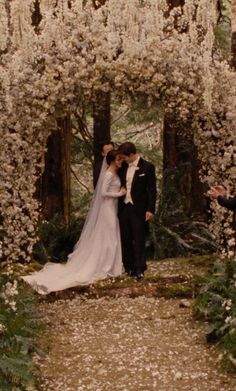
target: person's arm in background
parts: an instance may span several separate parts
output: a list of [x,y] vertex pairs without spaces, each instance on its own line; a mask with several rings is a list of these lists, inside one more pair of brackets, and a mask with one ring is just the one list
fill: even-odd
[[236,211],[236,196],[231,197],[227,197],[227,191],[223,186],[219,185],[217,186],[211,187],[209,191],[208,190],[208,194],[211,199],[216,199],[219,204],[220,205],[227,208],[228,209],[234,211]]
[[232,211],[236,211],[236,196],[234,197],[230,197],[228,198],[221,195],[220,194],[217,198],[218,203],[222,206],[227,208],[228,209]]

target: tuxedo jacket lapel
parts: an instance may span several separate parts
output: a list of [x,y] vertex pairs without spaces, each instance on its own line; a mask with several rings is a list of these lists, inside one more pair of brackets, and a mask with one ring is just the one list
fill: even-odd
[[[131,191],[139,175],[141,170],[144,163],[143,157],[142,159],[140,156],[137,167],[140,169],[136,169],[134,174],[131,187]],[[122,168],[120,172],[121,185],[124,186],[126,186],[126,177],[128,168],[128,164],[125,163]]]
[[119,174],[121,182],[121,186],[126,186],[126,177],[128,166],[126,163],[123,163],[123,165],[121,169]]
[[[156,188],[155,168],[153,164],[144,160],[143,158],[140,158],[137,166],[139,169],[135,171],[131,187],[131,196],[133,201],[134,207],[138,215],[143,217],[146,211],[150,211],[151,213],[155,213]],[[128,166],[127,164],[124,164],[120,172],[120,177],[122,186],[126,186],[126,177]],[[121,213],[123,208],[125,204],[124,201],[125,197],[120,197],[119,202],[119,213]]]
[[137,167],[140,168],[135,171],[131,187],[131,191],[140,173],[140,170],[143,164],[143,160],[140,156],[139,162],[138,160],[138,164]]

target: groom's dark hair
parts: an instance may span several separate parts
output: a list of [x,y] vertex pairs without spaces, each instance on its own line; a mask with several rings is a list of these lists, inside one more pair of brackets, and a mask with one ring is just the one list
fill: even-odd
[[131,154],[136,154],[137,151],[135,145],[131,142],[126,142],[122,144],[121,144],[118,149],[119,153],[123,155],[128,156]]

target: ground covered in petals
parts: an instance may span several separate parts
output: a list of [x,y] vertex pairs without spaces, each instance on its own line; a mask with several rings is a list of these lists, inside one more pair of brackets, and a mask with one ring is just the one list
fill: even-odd
[[[160,263],[149,263],[149,272],[143,281],[136,282],[128,277],[114,281],[108,280],[82,291],[71,291],[49,299],[41,304],[41,310],[44,314],[48,324],[48,334],[50,342],[50,351],[48,357],[39,359],[42,376],[41,391],[147,391],[236,391],[236,378],[224,372],[217,360],[219,352],[215,346],[207,345],[205,336],[207,326],[192,319],[192,306],[193,300],[190,296],[189,290],[196,267],[201,272],[201,267],[190,263],[167,261]],[[166,280],[165,286],[175,286],[175,290],[164,291],[164,280]],[[180,281],[184,288],[182,292],[184,297],[180,297]],[[179,297],[174,297],[173,291]]]

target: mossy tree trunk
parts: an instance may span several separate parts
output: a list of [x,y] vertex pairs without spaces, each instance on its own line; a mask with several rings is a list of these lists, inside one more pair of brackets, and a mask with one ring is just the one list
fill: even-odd
[[207,200],[204,196],[204,187],[199,178],[200,163],[197,156],[197,149],[193,142],[193,137],[187,137],[180,127],[177,126],[173,118],[166,116],[164,121],[163,150],[163,177],[160,201],[159,206],[159,212],[155,224],[156,257],[163,258],[215,252],[215,246],[212,238],[208,230],[207,221]]
[[[70,220],[70,162],[71,140],[71,124],[70,113],[65,116],[57,119],[57,127],[50,135],[47,142],[47,150],[44,157],[44,170],[36,185],[36,196],[39,200],[41,205],[41,217],[47,220],[52,219],[56,214],[60,214],[63,218],[65,224],[68,225]],[[34,9],[32,13],[32,25],[34,26],[36,33],[40,34],[40,23],[42,19],[40,11],[40,0],[34,0]],[[57,3],[55,2],[51,7],[56,7]]]
[[176,183],[177,186],[176,191],[184,197],[185,201],[182,205],[183,213],[187,216],[197,215],[205,217],[206,205],[204,195],[204,189],[199,177],[200,162],[197,155],[197,149],[193,141],[193,136],[186,136],[184,131],[176,125],[174,119],[169,116],[166,116],[164,122],[163,149],[163,169],[164,173],[163,182],[163,191],[168,193],[169,187],[169,181],[168,177],[174,177],[177,171],[181,171],[180,183]]
[[[98,178],[98,167],[100,167],[102,159],[100,147],[103,142],[109,141],[111,137],[110,133],[111,119],[111,97],[110,92],[100,91],[96,93],[95,100],[93,106],[93,138],[94,136],[93,145],[94,160],[93,169],[93,183],[95,188]],[[101,7],[105,4],[107,0],[92,0],[93,5],[95,9],[99,9]]]
[[47,142],[47,151],[44,158],[44,171],[38,183],[38,196],[41,202],[42,208],[42,217],[48,220],[52,219],[56,214],[61,214],[66,225],[69,225],[70,215],[70,162],[71,140],[71,124],[70,115],[69,115],[57,120],[58,127],[50,135]]
[[234,69],[236,69],[236,0],[232,0],[232,4],[231,23],[231,64]]
[[111,108],[110,99],[110,93],[104,92],[100,92],[96,94],[96,99],[93,106],[93,133],[94,137],[93,150],[94,155],[93,176],[93,181],[96,186],[98,170],[97,168],[101,165],[102,158],[100,149],[101,143],[111,140],[110,139]]
[[[154,224],[156,257],[161,258],[181,256],[192,254],[198,254],[211,252],[215,250],[213,241],[207,226],[207,201],[204,195],[204,188],[199,178],[200,163],[197,154],[197,149],[193,141],[193,136],[187,136],[174,116],[166,115],[164,119],[163,140],[163,177],[158,216]],[[184,7],[185,0],[168,0],[169,10],[166,14],[167,17],[170,11],[175,7]],[[176,26],[179,24],[176,18]]]

